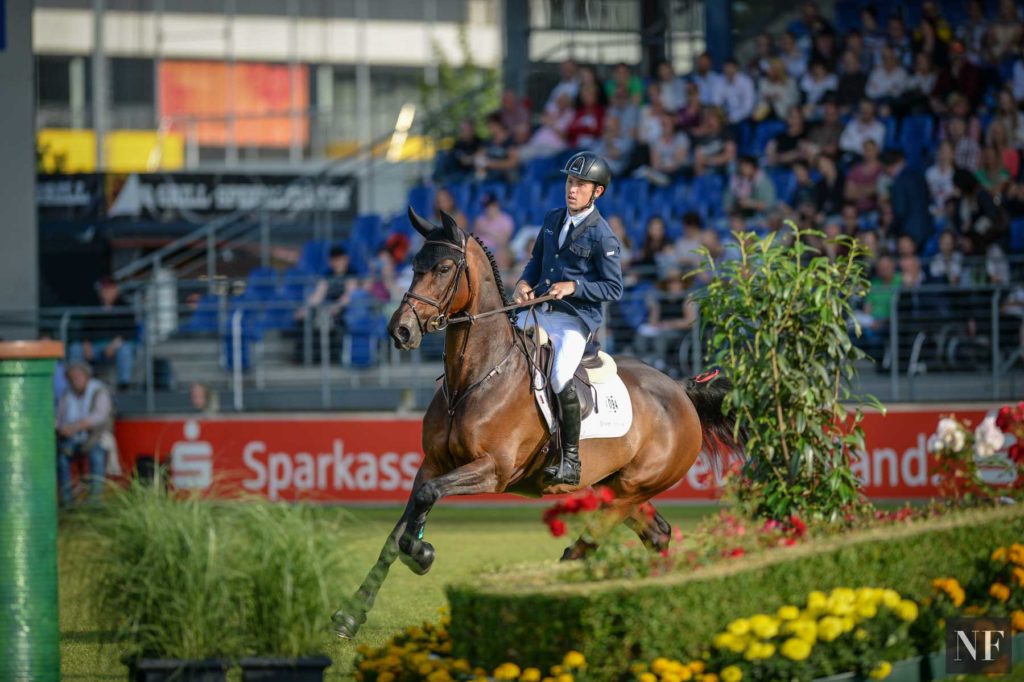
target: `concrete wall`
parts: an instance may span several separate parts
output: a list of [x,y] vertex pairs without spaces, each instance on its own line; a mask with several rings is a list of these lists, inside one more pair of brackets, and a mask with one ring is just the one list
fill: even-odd
[[35,334],[34,313],[38,304],[38,252],[35,204],[34,65],[32,46],[32,0],[0,0],[0,10],[5,13],[3,47],[0,51],[0,92],[4,98],[0,110],[0,235],[0,337],[7,339],[33,338]]

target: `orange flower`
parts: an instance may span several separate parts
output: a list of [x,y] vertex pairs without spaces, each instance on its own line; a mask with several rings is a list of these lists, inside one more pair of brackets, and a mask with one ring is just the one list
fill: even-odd
[[1016,579],[1018,586],[1024,586],[1024,568],[1018,567],[1014,567],[1012,570],[1012,576]]
[[991,558],[991,562],[1005,562],[1008,557],[1007,549],[1004,547],[1000,547],[993,551]]
[[1003,603],[1009,600],[1010,592],[1010,588],[1004,584],[996,582],[990,586],[989,595]]
[[1024,545],[1015,542],[1009,549],[1009,559],[1015,564],[1019,566],[1024,566]]
[[1012,627],[1015,632],[1024,632],[1024,611],[1016,610],[1011,613],[1012,619]]

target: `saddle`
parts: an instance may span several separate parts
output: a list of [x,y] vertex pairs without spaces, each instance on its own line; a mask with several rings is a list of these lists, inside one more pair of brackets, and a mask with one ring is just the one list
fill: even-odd
[[[573,381],[581,406],[581,420],[587,418],[596,408],[596,390],[594,385],[606,383],[617,375],[617,367],[613,358],[602,350],[597,340],[589,340],[580,363],[574,373]],[[541,327],[530,326],[526,331],[528,335],[533,336],[539,347],[539,369],[544,377],[549,377],[553,362],[553,349],[546,331]],[[545,391],[550,405],[558,405],[557,398],[551,385],[547,382]]]

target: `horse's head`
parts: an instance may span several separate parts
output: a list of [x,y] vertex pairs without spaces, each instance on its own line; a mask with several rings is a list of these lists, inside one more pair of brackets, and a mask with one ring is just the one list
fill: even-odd
[[418,347],[424,334],[445,329],[450,316],[468,308],[472,295],[468,265],[468,245],[471,241],[450,215],[442,212],[442,224],[439,228],[417,214],[410,207],[408,213],[411,224],[426,240],[412,261],[414,278],[399,307],[392,316],[387,328],[397,349],[408,350]]

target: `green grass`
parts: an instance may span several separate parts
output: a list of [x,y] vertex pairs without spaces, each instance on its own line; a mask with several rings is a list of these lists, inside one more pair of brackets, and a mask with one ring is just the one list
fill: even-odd
[[[397,562],[356,642],[380,646],[399,629],[438,617],[438,610],[445,605],[444,586],[451,581],[466,579],[484,571],[521,562],[556,561],[569,539],[551,537],[539,519],[544,506],[488,508],[465,508],[443,505],[431,513],[425,538],[435,545],[437,558],[430,573],[420,578]],[[126,679],[127,670],[120,662],[122,650],[104,642],[107,636],[92,619],[84,604],[84,592],[89,589],[90,552],[94,551],[85,530],[90,518],[88,511],[62,517],[60,531],[60,599],[62,678],[72,680]],[[345,542],[350,561],[338,570],[337,581],[347,591],[355,589],[371,566],[401,511],[399,507],[366,509],[327,508],[322,513],[338,525],[339,542]],[[326,653],[334,660],[329,679],[349,679],[355,644],[334,639]],[[660,509],[668,521],[687,529],[715,508],[707,506],[665,506]]]

